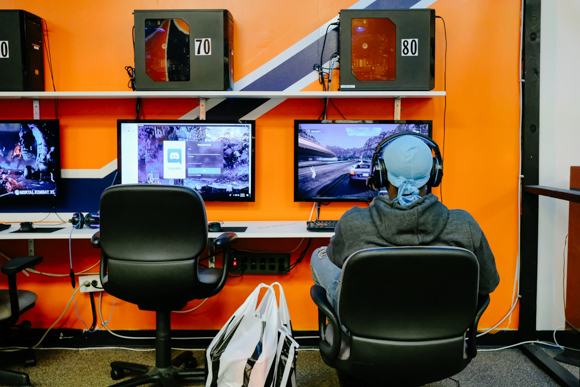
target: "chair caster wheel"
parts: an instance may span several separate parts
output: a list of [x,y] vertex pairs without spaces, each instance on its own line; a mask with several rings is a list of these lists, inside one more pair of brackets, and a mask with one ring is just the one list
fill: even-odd
[[198,365],[198,363],[195,357],[190,357],[185,363],[185,368],[192,369],[197,367]]
[[117,368],[112,368],[111,371],[111,377],[113,380],[117,380],[121,379],[125,377],[125,373],[124,370]]
[[31,329],[31,322],[27,320],[25,320],[21,322],[22,323],[18,325],[18,329],[22,331],[27,331]]

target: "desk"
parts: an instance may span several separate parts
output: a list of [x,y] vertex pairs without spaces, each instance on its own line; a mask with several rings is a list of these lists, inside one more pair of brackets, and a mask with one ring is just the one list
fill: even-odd
[[[224,222],[223,227],[247,227],[246,232],[237,232],[238,238],[329,238],[333,236],[335,232],[310,232],[306,230],[306,221],[232,221],[230,222]],[[58,230],[50,233],[14,233],[19,227],[19,223],[13,223],[11,228],[0,232],[0,240],[7,240],[26,239],[30,240],[45,239],[69,239],[71,236],[72,224],[66,223],[36,223],[35,228],[50,227],[62,227],[62,230]],[[86,228],[73,230],[72,235],[72,239],[90,239],[99,229]],[[222,232],[208,232],[208,238],[217,238]]]

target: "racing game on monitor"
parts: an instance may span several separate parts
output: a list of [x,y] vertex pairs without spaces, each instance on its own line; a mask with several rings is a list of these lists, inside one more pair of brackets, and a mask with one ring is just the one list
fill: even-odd
[[386,194],[386,191],[373,191],[367,188],[366,181],[371,171],[371,160],[376,147],[381,140],[393,134],[404,132],[410,132],[419,133],[430,137],[432,130],[432,121],[317,121],[295,120],[295,201],[369,201],[380,194]]
[[0,121],[0,203],[21,203],[25,202],[38,203],[45,201],[54,201],[57,196],[57,190],[60,179],[60,128],[58,120],[20,120],[18,121]]
[[205,201],[254,201],[254,140],[255,126],[253,121],[237,122],[175,121],[126,121],[118,120],[118,168],[121,184],[156,184],[188,186],[198,191]]

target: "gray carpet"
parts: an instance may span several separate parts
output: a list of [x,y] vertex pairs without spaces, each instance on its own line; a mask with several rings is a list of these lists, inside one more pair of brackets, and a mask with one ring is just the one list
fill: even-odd
[[[24,368],[14,364],[10,369],[29,373],[33,386],[40,387],[67,387],[71,386],[98,387],[111,385],[109,362],[116,360],[154,365],[154,351],[140,352],[118,349],[100,349],[96,350],[37,350],[37,366]],[[479,352],[478,355],[464,371],[450,379],[427,385],[431,387],[480,386],[558,386],[551,378],[537,367],[516,348],[493,352]],[[339,385],[335,371],[324,364],[317,350],[299,350],[297,364],[297,386],[302,387],[334,387]],[[573,374],[580,378],[579,368],[563,364]],[[203,351],[194,351],[194,355],[203,365]],[[555,351],[546,351],[553,356]],[[384,385],[388,385],[387,379]]]

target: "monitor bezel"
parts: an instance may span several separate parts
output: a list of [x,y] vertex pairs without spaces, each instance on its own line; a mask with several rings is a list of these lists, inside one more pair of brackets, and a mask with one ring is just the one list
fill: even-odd
[[240,197],[231,197],[226,200],[217,200],[209,198],[203,198],[204,202],[255,202],[255,182],[256,178],[255,167],[255,140],[256,124],[255,120],[233,120],[223,119],[225,120],[213,119],[202,120],[160,119],[132,120],[120,119],[117,122],[117,176],[115,180],[115,184],[121,184],[121,166],[122,162],[121,157],[121,128],[122,124],[127,123],[156,124],[186,124],[201,124],[205,123],[212,124],[250,124],[251,130],[250,140],[251,142],[251,159],[250,174],[251,178],[250,187],[250,196],[242,198]]
[[63,196],[62,167],[62,160],[61,156],[62,140],[60,123],[60,119],[1,119],[0,124],[25,124],[32,123],[36,124],[43,123],[51,123],[56,126],[58,147],[52,155],[57,161],[54,179],[56,183],[56,195],[25,195],[21,196],[11,195],[8,199],[4,201],[0,197],[0,205],[5,204],[10,205],[9,212],[19,212],[38,211],[42,210],[51,211],[59,204],[60,200]]
[[[303,197],[299,195],[298,182],[298,141],[299,125],[304,124],[347,124],[352,123],[357,124],[429,124],[428,137],[432,139],[433,131],[433,120],[367,120],[363,119],[345,120],[319,120],[297,119],[294,122],[294,202],[312,202],[319,203],[342,202],[371,202],[375,197],[348,198],[338,197]],[[430,192],[430,187],[428,187],[428,192]]]

